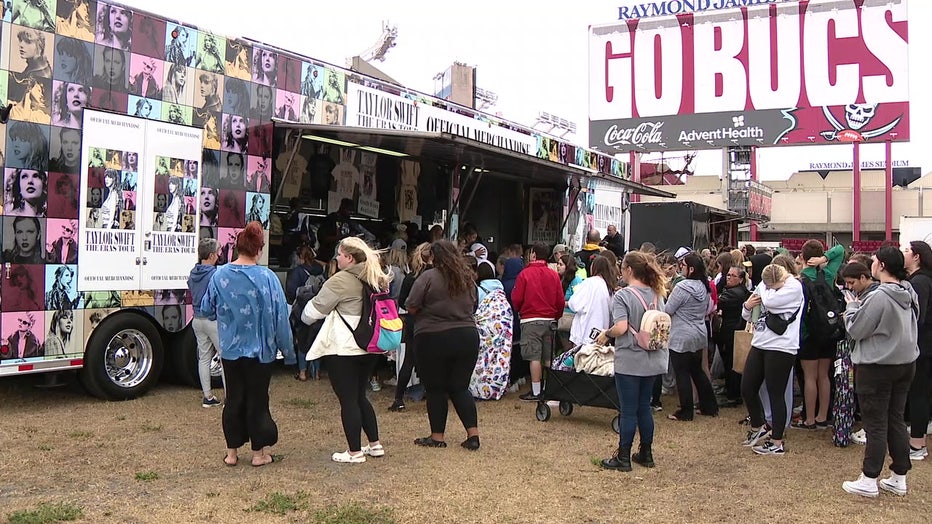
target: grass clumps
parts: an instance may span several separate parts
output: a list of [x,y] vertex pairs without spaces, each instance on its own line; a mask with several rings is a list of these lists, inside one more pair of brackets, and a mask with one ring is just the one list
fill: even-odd
[[154,471],[148,471],[144,472],[137,472],[135,475],[135,479],[138,481],[148,482],[156,480],[159,478],[159,474]]
[[279,515],[284,515],[289,512],[296,511],[303,509],[306,505],[307,494],[300,491],[294,494],[289,494],[278,492],[274,492],[268,495],[262,500],[258,502],[247,510],[251,512],[269,513]]
[[8,522],[11,524],[52,524],[61,522],[74,521],[83,518],[83,511],[81,507],[71,503],[40,503],[35,509],[19,511],[13,513],[8,516]]
[[368,508],[356,503],[351,503],[337,506],[332,506],[319,510],[315,513],[313,522],[317,524],[396,524],[392,508]]

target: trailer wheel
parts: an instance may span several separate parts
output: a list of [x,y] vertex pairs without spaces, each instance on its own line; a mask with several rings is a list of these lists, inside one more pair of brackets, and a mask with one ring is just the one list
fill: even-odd
[[615,415],[611,422],[612,431],[613,430],[616,434],[620,434],[620,415]]
[[549,405],[545,402],[538,402],[535,413],[537,420],[543,422],[548,421],[551,417],[551,409]]
[[568,401],[561,401],[559,405],[559,411],[561,415],[565,416],[569,416],[572,414],[574,407],[572,403]]
[[[198,367],[198,358],[197,341],[192,327],[190,323],[182,331],[173,335],[175,349],[172,358],[176,378],[182,384],[200,389],[200,381]],[[211,387],[222,387],[222,371],[220,355],[216,352],[210,363]]]
[[138,314],[124,313],[107,318],[95,329],[88,341],[84,357],[84,364],[79,373],[81,382],[92,395],[108,400],[124,400],[136,398],[144,394],[157,382],[164,364],[164,354],[162,342],[158,331],[149,320]]

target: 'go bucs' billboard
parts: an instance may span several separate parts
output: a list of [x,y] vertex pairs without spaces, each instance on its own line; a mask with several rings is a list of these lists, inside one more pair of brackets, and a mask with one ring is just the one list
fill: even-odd
[[721,148],[731,146],[755,146],[821,144],[861,141],[909,141],[909,121],[907,0],[814,0],[795,3],[754,5],[726,11],[692,13],[654,19],[629,20],[590,28],[590,106],[590,145],[603,151],[648,151]]

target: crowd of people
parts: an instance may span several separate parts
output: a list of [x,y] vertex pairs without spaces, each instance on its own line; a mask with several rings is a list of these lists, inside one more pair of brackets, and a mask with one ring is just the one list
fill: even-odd
[[[205,408],[220,403],[211,392],[207,365],[215,351],[222,357],[226,386],[223,425],[228,447],[225,464],[236,465],[238,448],[250,441],[256,467],[276,460],[269,450],[278,438],[268,407],[269,366],[279,351],[289,364],[299,359],[297,380],[319,379],[324,370],[339,401],[347,448],[331,455],[335,462],[359,463],[387,452],[379,439],[378,418],[366,390],[379,390],[384,357],[361,348],[353,332],[366,310],[364,303],[370,292],[384,292],[396,301],[404,320],[405,350],[398,367],[392,411],[403,411],[413,371],[420,379],[427,405],[429,435],[413,440],[420,447],[446,448],[448,408],[451,403],[465,431],[464,449],[480,449],[476,398],[496,400],[530,382],[520,400],[544,403],[548,368],[561,357],[588,346],[607,348],[620,410],[619,439],[614,454],[600,463],[605,468],[631,472],[633,463],[653,468],[654,415],[663,410],[663,395],[675,393],[679,406],[666,417],[686,424],[698,415],[716,417],[725,409],[746,409],[744,443],[757,455],[784,456],[789,430],[812,431],[831,428],[835,445],[867,444],[860,478],[843,484],[846,492],[874,498],[881,489],[904,496],[910,462],[925,460],[932,357],[932,247],[917,240],[904,251],[887,245],[872,255],[846,253],[845,248],[810,239],[798,253],[762,248],[695,250],[690,247],[659,253],[648,243],[625,253],[622,238],[613,227],[605,239],[590,231],[582,250],[572,254],[565,245],[507,246],[500,255],[490,252],[473,226],[465,225],[457,243],[440,239],[414,244],[401,227],[386,249],[376,250],[356,235],[326,240],[332,253],[320,261],[313,246],[299,245],[284,290],[271,271],[255,263],[263,246],[260,223],[251,223],[237,238],[238,259],[217,269],[217,242],[205,238],[191,279]],[[878,481],[888,449],[892,459],[892,476]],[[864,429],[853,430],[857,418]]]

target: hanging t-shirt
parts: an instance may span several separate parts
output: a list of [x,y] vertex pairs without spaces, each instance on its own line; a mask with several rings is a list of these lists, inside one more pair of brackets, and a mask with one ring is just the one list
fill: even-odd
[[356,166],[354,165],[356,152],[350,149],[340,149],[340,163],[333,168],[332,174],[336,184],[335,191],[341,198],[353,198],[354,192],[359,179],[359,172]]

